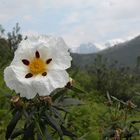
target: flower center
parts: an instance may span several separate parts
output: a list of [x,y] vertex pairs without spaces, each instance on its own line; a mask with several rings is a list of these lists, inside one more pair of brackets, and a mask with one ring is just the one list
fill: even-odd
[[25,78],[30,78],[34,76],[32,75],[42,74],[42,76],[46,76],[47,74],[46,68],[48,64],[49,66],[50,62],[51,64],[52,58],[50,58],[45,61],[44,61],[40,58],[40,54],[37,50],[35,53],[35,58],[34,58],[30,61],[27,59],[22,59],[22,63],[27,66],[29,67],[29,74],[28,72],[25,76]]
[[32,74],[38,75],[36,74],[42,74],[45,70],[46,72],[46,65],[44,61],[40,58],[34,58],[31,62],[30,60],[29,69]]

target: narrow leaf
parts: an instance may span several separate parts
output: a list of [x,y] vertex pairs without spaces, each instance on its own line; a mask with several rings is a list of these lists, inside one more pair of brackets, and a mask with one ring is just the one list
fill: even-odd
[[61,137],[63,134],[63,133],[60,126],[57,122],[56,120],[46,113],[46,117],[48,124],[58,132]]
[[13,139],[23,134],[24,132],[24,130],[22,129],[18,129],[14,131],[11,136],[11,139]]
[[77,136],[67,130],[62,124],[61,127],[61,128],[63,132],[63,134],[72,138],[73,138]]
[[127,104],[123,101],[121,100],[120,100],[113,96],[110,97],[117,101],[125,105]]
[[84,104],[80,101],[80,100],[72,98],[64,98],[61,102],[57,103],[61,106],[76,106]]
[[79,88],[73,86],[72,85],[71,90],[78,93],[86,93],[86,92]]
[[34,140],[34,124],[32,123],[28,124],[24,129],[24,133],[23,140],[26,140],[30,138],[32,140]]
[[53,102],[57,99],[65,94],[67,90],[66,88],[60,88],[62,89],[57,89],[53,92],[52,92],[50,96],[52,97]]
[[16,126],[17,123],[20,119],[22,115],[21,111],[17,111],[13,116],[12,120],[10,122],[7,127],[6,136],[5,135],[6,139],[7,140],[10,138],[10,137],[13,131]]

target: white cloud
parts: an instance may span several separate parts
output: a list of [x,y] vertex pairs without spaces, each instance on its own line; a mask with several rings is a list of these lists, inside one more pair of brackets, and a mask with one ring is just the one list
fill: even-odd
[[[138,0],[101,0],[100,2],[96,0],[77,0],[75,4],[73,0],[71,1],[65,1],[64,3],[58,4],[58,7],[71,6],[72,9],[73,7],[73,12],[70,12],[67,18],[63,19],[61,30],[63,33],[64,38],[65,38],[70,45],[76,46],[83,42],[89,42],[87,41],[95,42],[99,42],[101,43],[106,41],[107,40],[115,38],[123,38],[127,36],[134,36],[139,33],[140,33],[140,17],[139,13],[140,5],[140,1]],[[56,0],[56,6],[58,1]],[[84,4],[85,2],[84,7],[83,6],[83,2]],[[71,23],[75,23],[74,25]]]
[[24,17],[23,15],[23,20],[30,21],[31,21],[33,17],[30,15],[25,15]]
[[[53,34],[55,34],[63,36],[67,43],[71,46],[75,47],[84,42],[97,42],[102,43],[114,38],[124,38],[128,36],[134,36],[140,33],[140,0],[19,0],[11,0],[13,1],[0,0],[1,3],[0,8],[0,18],[1,24],[10,23],[11,20],[15,20],[15,18],[20,17],[23,23],[27,22],[26,26],[30,26],[25,32],[35,32],[33,33],[40,32],[32,28],[32,25],[36,22],[40,29],[47,33],[52,34],[51,32],[48,32],[47,28],[54,28]],[[61,18],[55,17],[55,14],[51,15],[51,12],[57,12]],[[49,27],[41,26],[48,21],[49,19]],[[49,17],[45,17],[48,12]],[[30,29],[32,31],[27,31]]]
[[[17,0],[8,1],[4,0],[0,0],[0,21],[5,22],[18,16],[23,16],[21,15],[25,16],[32,14],[38,13],[44,9],[45,7],[46,9],[46,1],[44,0],[19,0],[21,1]],[[3,17],[4,14],[4,19]]]
[[74,12],[72,13],[68,16],[66,16],[65,20],[63,20],[60,24],[63,26],[64,25],[77,23],[79,20],[79,19],[81,16],[79,12]]

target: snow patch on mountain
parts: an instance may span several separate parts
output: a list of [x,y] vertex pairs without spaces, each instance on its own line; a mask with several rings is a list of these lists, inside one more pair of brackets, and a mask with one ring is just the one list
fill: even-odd
[[81,54],[84,54],[95,53],[99,51],[100,51],[99,46],[98,44],[94,44],[90,42],[86,43],[84,43],[82,44],[74,50],[73,51],[73,52]]

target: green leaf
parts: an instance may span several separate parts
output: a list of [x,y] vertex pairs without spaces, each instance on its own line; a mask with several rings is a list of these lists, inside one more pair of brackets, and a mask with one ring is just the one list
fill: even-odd
[[[39,131],[38,136],[38,140],[43,140],[41,139],[46,140],[53,140],[52,136],[53,135],[49,133],[48,126],[46,124],[45,119],[46,117],[44,115],[45,118],[44,117],[43,119],[43,115],[38,124]],[[48,125],[48,122],[47,123]]]
[[51,115],[46,113],[46,119],[49,125],[57,131],[60,136],[63,136],[63,133],[61,129],[60,125],[55,119],[50,116]]
[[53,107],[51,107],[51,111],[53,112],[55,117],[59,118],[61,122],[64,122],[62,117],[60,111]]
[[76,106],[84,104],[80,101],[80,100],[72,98],[65,98],[57,104],[60,106]]
[[139,92],[135,92],[136,95],[140,96],[140,93]]
[[13,116],[12,120],[10,122],[7,127],[6,136],[5,136],[7,140],[9,139],[13,131],[16,126],[16,125],[20,119],[22,115],[22,112],[18,110]]
[[66,113],[69,113],[68,109],[67,109],[63,107],[58,107],[58,105],[56,104],[52,106],[58,110],[62,111]]
[[113,129],[109,130],[107,129],[104,134],[103,137],[103,139],[112,138],[110,137],[114,136],[115,132],[115,130],[111,130]]
[[86,92],[79,88],[72,86],[70,89],[75,92],[78,93],[86,93]]
[[76,138],[76,135],[75,135],[69,131],[62,125],[61,124],[61,128],[62,130],[64,135],[67,136],[71,137],[72,138]]
[[[44,135],[41,128],[41,125],[39,124],[39,120],[38,121],[36,117],[34,119],[35,120],[35,123],[38,130],[37,133],[38,133],[38,139],[40,139],[42,137],[43,140],[46,140],[45,136]],[[38,133],[39,132],[39,133]]]
[[13,139],[23,134],[24,132],[24,130],[22,129],[17,129],[12,133],[11,138],[12,139]]
[[33,121],[32,123],[26,124],[25,125],[24,131],[24,135],[22,140],[25,140],[29,139],[34,140],[34,126]]
[[48,140],[53,140],[52,136],[49,134],[49,131],[47,127],[45,127],[44,130],[45,135],[47,139]]
[[64,95],[66,93],[67,89],[65,88],[60,88],[62,89],[57,89],[53,92],[52,92],[50,96],[51,96],[53,102],[57,99]]
[[121,100],[120,100],[117,98],[113,96],[110,97],[114,99],[114,100],[119,102],[125,105],[127,104],[123,101]]

